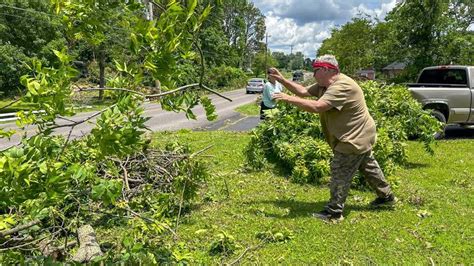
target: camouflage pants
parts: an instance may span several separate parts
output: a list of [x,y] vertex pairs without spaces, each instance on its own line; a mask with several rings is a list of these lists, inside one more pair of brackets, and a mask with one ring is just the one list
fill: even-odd
[[367,182],[375,191],[378,197],[388,197],[391,193],[390,186],[386,180],[382,171],[378,163],[373,156],[372,151],[362,154],[345,154],[335,151],[334,152],[334,157],[331,163],[331,172],[330,191],[331,197],[329,202],[326,207],[329,212],[334,213],[342,213],[344,206],[350,187],[352,179],[358,169],[362,174]]

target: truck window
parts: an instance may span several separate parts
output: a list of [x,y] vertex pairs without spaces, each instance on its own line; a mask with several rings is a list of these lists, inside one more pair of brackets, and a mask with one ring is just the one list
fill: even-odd
[[467,75],[466,70],[462,69],[427,69],[422,72],[417,83],[447,84],[468,85],[467,79]]

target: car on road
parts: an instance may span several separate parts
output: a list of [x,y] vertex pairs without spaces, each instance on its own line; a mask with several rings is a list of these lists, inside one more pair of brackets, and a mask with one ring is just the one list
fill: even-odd
[[304,72],[302,70],[298,70],[294,72],[293,71],[292,77],[292,81],[304,81]]
[[247,94],[252,93],[262,93],[264,88],[264,86],[267,81],[266,79],[260,78],[253,78],[247,81],[246,92]]

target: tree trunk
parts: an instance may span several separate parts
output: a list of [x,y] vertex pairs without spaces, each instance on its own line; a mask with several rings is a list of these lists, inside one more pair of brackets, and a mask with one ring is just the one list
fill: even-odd
[[[103,48],[101,47],[99,47],[99,87],[101,88],[105,88],[105,52]],[[99,100],[103,100],[104,95],[104,91],[100,89],[99,94]]]

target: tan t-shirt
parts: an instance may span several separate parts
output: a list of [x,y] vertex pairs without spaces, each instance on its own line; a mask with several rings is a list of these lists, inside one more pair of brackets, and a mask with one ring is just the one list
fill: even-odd
[[327,141],[333,150],[343,153],[350,154],[361,154],[371,150],[375,143],[376,139],[376,130],[375,123],[368,111],[362,89],[359,86],[353,79],[343,74],[339,74],[333,84],[326,88],[313,84],[307,88],[309,93],[330,104],[333,108],[320,114],[322,129]]

